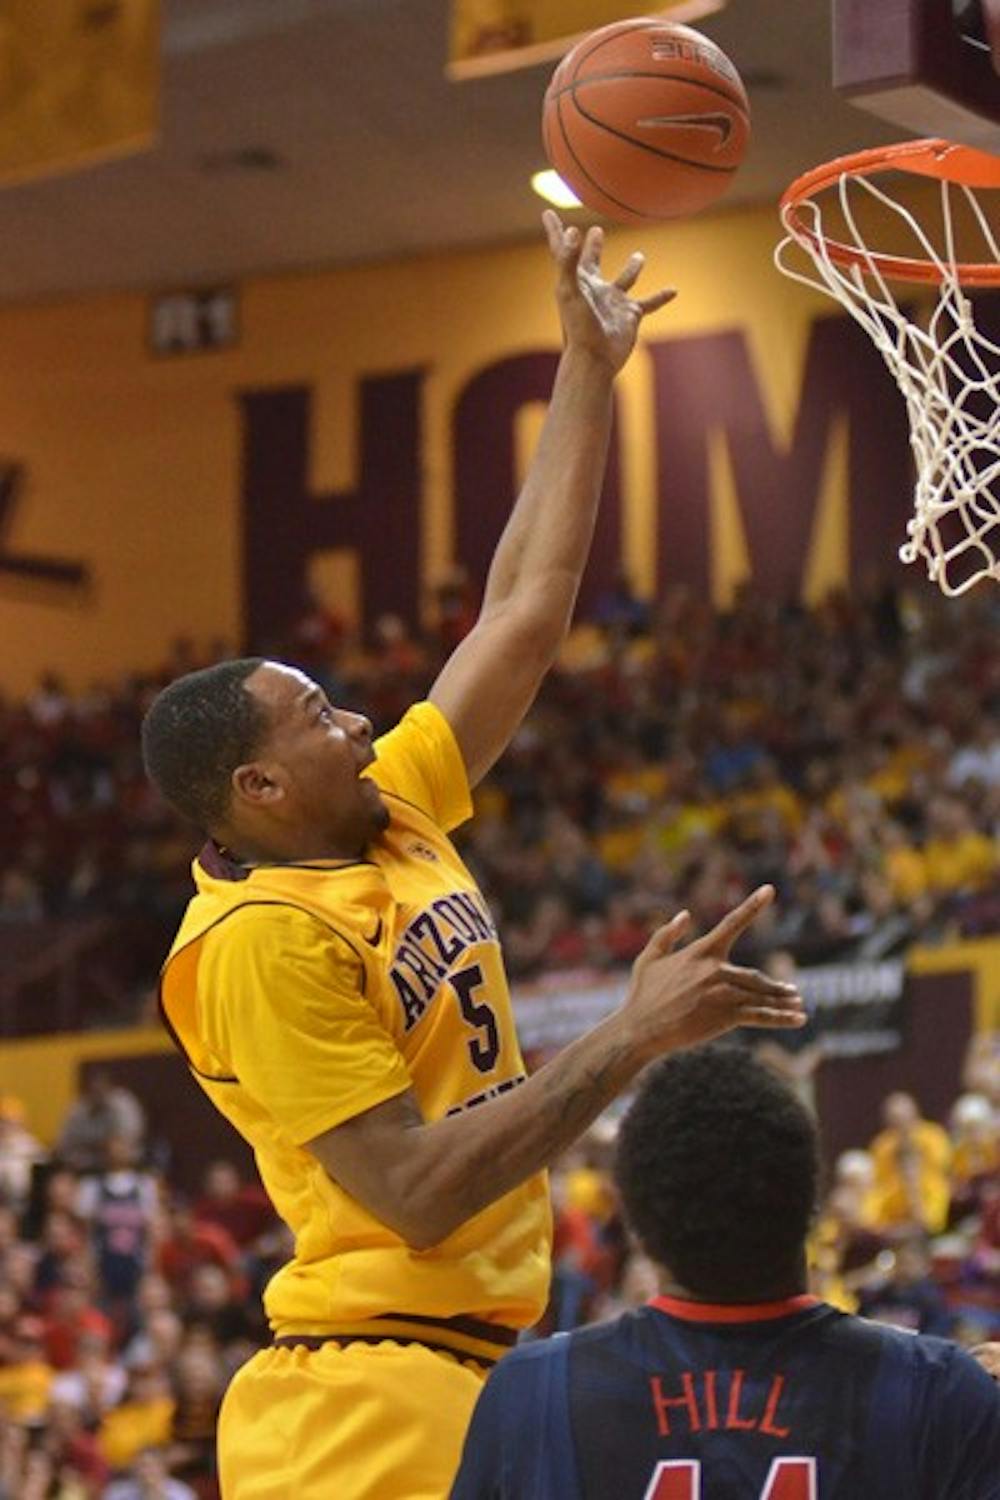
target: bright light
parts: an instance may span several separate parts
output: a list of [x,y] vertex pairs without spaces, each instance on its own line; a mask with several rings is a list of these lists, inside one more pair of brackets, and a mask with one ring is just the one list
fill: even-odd
[[548,169],[534,173],[531,178],[531,186],[537,194],[558,208],[567,209],[582,207],[581,201],[555,170]]

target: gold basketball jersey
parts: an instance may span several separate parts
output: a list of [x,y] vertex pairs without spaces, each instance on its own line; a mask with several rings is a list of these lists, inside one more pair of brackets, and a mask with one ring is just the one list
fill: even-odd
[[[390,1338],[408,1319],[461,1320],[525,1327],[539,1318],[547,1294],[551,1220],[543,1173],[468,1220],[441,1244],[415,1252],[331,1180],[305,1144],[350,1117],[412,1087],[427,1121],[467,1110],[518,1086],[525,1077],[495,925],[474,881],[446,835],[472,812],[461,752],[447,723],[435,706],[423,702],[376,744],[377,758],[370,770],[391,813],[390,827],[360,860],[241,867],[230,864],[210,845],[193,865],[197,888],[165,966],[161,991],[164,1018],[204,1090],[253,1147],[265,1187],[295,1236],[295,1258],[271,1280],[264,1301],[275,1334],[322,1333],[365,1325]],[[464,1353],[487,1352],[475,1338],[449,1335],[444,1342]]]

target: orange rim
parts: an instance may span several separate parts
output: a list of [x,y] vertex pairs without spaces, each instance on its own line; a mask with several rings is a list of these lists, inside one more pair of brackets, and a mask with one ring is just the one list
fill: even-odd
[[[896,170],[971,187],[1000,189],[1000,157],[941,139],[920,139],[889,146],[878,147],[836,158],[805,173],[791,184],[780,200],[781,218],[790,235],[804,246],[816,249],[823,244],[830,259],[839,265],[864,269],[873,265],[887,278],[920,283],[939,283],[943,278],[939,267],[933,261],[898,257],[861,249],[818,233],[803,221],[800,210],[818,194],[847,177],[868,177],[883,171]],[[1000,285],[1000,263],[961,262],[956,266],[960,282],[971,285]]]

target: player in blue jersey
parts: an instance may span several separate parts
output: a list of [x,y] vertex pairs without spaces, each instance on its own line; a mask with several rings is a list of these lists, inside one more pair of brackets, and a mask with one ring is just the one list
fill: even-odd
[[662,1296],[617,1320],[514,1350],[493,1372],[476,1409],[451,1500],[975,1500],[1000,1500],[1000,1390],[974,1359],[944,1340],[912,1335],[846,1315],[807,1294],[805,1243],[818,1193],[818,1147],[815,1123],[787,1087],[744,1052],[708,1046],[673,1057],[650,1073],[622,1126],[616,1171],[628,1219],[661,1272]]

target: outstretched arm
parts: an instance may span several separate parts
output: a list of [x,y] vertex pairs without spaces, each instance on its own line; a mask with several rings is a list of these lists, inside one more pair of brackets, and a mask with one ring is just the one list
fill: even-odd
[[547,212],[543,219],[557,270],[557,295],[565,343],[543,432],[523,488],[494,554],[478,623],[447,662],[429,694],[452,726],[462,751],[471,785],[480,781],[505,748],[531,704],[566,635],[591,544],[605,468],[611,421],[613,379],[631,353],[641,319],[674,296],[667,290],[637,301],[629,295],[643,265],[642,256],[633,255],[615,281],[605,281],[600,273],[601,230],[592,228],[583,241],[575,228],[564,229],[555,213]]
[[550,1162],[577,1138],[650,1060],[705,1041],[741,1025],[780,1028],[801,1026],[806,1018],[795,987],[729,962],[730,947],[774,896],[772,887],[762,887],[702,938],[674,952],[690,926],[685,912],[657,932],[634,966],[627,997],[622,1007],[563,1051],[518,1088],[472,1110],[426,1123],[412,1091],[401,1093],[309,1141],[307,1147],[336,1182],[414,1248],[429,1248]]

